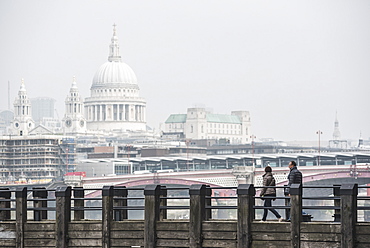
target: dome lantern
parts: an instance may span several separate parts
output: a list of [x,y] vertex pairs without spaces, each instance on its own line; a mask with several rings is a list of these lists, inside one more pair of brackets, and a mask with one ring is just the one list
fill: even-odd
[[110,47],[110,51],[108,59],[108,61],[113,62],[119,62],[121,61],[121,57],[119,53],[119,49],[118,38],[116,35],[116,24],[114,24],[113,27],[113,35],[111,41]]

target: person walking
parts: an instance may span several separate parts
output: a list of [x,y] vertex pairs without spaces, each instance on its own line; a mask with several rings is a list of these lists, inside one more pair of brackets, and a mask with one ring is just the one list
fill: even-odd
[[[276,194],[276,189],[272,186],[276,186],[276,183],[274,178],[272,174],[272,168],[268,165],[265,169],[265,173],[263,176],[263,184],[264,188],[262,190],[260,194],[262,200],[263,198],[264,202],[264,212],[261,222],[266,221],[269,209],[278,219],[280,223],[283,219],[279,213],[274,209],[270,208],[270,209],[265,208],[268,207],[272,207],[272,200],[275,200]],[[271,186],[273,187],[268,187]]]
[[302,184],[302,174],[297,168],[296,163],[295,161],[291,161],[288,166],[290,170],[290,172],[287,178],[288,180],[288,184],[286,189],[285,187],[285,195],[290,195],[290,186],[293,184]]
[[[290,186],[293,184],[302,184],[302,174],[298,169],[295,161],[291,161],[288,166],[290,170],[290,174],[289,172],[287,179],[288,179],[288,187],[286,187],[284,193],[286,196],[290,196]],[[286,213],[286,215],[287,221],[290,221],[290,209],[288,209]],[[290,205],[290,198],[288,201],[289,207]]]

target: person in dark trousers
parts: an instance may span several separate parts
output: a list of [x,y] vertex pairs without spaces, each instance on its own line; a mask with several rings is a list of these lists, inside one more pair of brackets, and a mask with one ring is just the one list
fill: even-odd
[[[272,200],[275,200],[276,194],[276,189],[271,187],[271,188],[268,186],[276,186],[275,180],[272,174],[272,168],[268,165],[265,169],[265,173],[263,176],[263,186],[265,186],[266,187],[262,189],[260,195],[264,201],[264,207],[273,207],[272,206]],[[264,211],[263,217],[261,221],[266,221],[267,216],[268,214],[268,210],[269,210],[277,217],[280,223],[283,219],[279,213],[274,209],[267,209],[265,208]]]
[[[287,178],[288,180],[288,184],[286,189],[285,187],[285,192],[284,192],[286,196],[290,196],[290,186],[293,184],[302,184],[302,174],[297,168],[296,163],[295,161],[291,161],[288,166],[290,170],[290,172]],[[290,221],[290,211],[288,211],[287,217],[287,221]]]
[[302,174],[297,168],[296,163],[295,161],[291,161],[288,166],[290,170],[290,172],[287,178],[288,180],[288,186],[285,190],[285,194],[288,195],[290,195],[290,186],[293,184],[302,184]]

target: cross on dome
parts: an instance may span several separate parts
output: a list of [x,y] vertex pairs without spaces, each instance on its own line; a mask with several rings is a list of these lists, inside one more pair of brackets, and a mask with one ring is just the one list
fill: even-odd
[[116,25],[114,22],[113,27],[113,36],[116,36]]

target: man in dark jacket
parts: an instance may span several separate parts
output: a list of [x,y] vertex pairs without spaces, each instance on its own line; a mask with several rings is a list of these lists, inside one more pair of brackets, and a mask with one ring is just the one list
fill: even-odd
[[297,168],[296,163],[295,161],[291,161],[289,164],[290,172],[287,178],[288,180],[288,188],[286,188],[285,193],[287,195],[291,194],[290,193],[290,186],[293,184],[302,184],[302,174]]
[[[302,174],[297,168],[296,163],[295,161],[291,161],[288,166],[290,170],[290,172],[287,178],[288,180],[288,184],[286,189],[285,187],[285,195],[291,196],[290,195],[290,186],[293,184],[302,184]],[[290,221],[290,210],[288,210],[287,213],[287,221]]]

